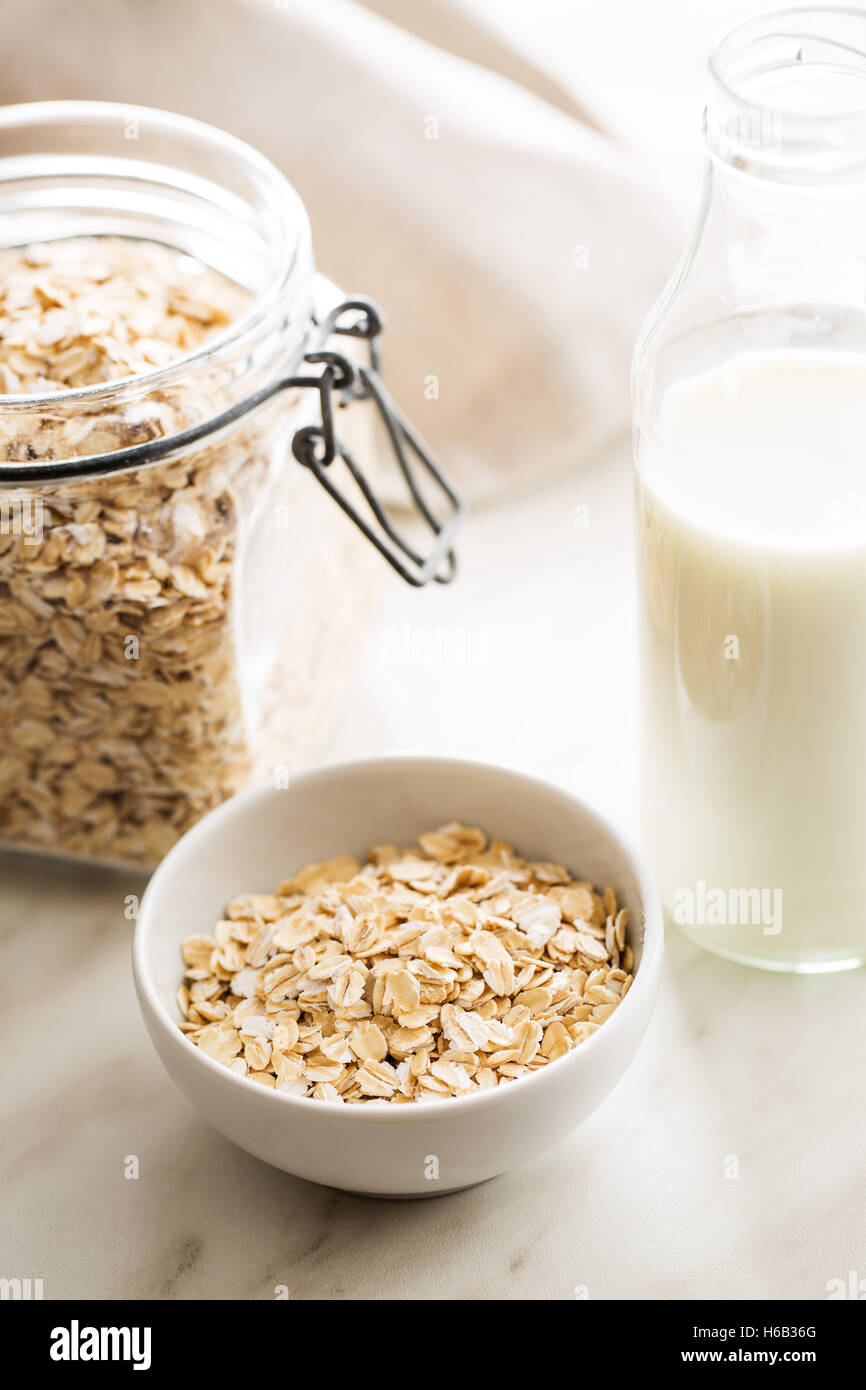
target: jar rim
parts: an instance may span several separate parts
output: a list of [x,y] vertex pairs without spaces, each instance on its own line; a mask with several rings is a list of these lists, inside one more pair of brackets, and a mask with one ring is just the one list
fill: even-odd
[[[43,408],[91,404],[135,389],[144,393],[170,385],[202,363],[217,363],[280,311],[292,281],[302,263],[302,253],[309,240],[309,223],[303,200],[289,180],[269,159],[246,142],[206,122],[156,108],[111,102],[62,100],[0,106],[0,140],[4,131],[58,123],[75,124],[147,122],[150,129],[170,135],[184,136],[236,161],[268,197],[271,210],[277,214],[281,237],[275,250],[277,263],[265,286],[252,296],[248,307],[224,328],[194,348],[163,365],[108,381],[48,392],[0,394],[0,410],[27,412]],[[0,183],[2,179],[4,157],[0,154]]]

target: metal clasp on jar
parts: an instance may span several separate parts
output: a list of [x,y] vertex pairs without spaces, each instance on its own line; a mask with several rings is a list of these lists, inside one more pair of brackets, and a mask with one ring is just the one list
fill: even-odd
[[[321,424],[300,428],[294,436],[292,447],[295,458],[312,472],[324,488],[398,573],[411,585],[422,586],[431,580],[448,584],[457,570],[452,541],[464,508],[433,454],[390,395],[382,380],[378,342],[385,324],[380,309],[367,297],[344,300],[329,313],[321,328],[324,339],[341,334],[367,341],[369,348],[369,363],[360,365],[333,351],[307,352],[305,362],[323,367],[318,379],[321,407]],[[334,420],[334,394],[341,409],[360,399],[372,402],[381,419],[418,516],[435,538],[429,554],[423,556],[397,527],[356,461],[339,439]],[[341,458],[363,497],[377,526],[372,524],[333,479],[329,469],[336,458]],[[431,480],[446,505],[446,515],[440,518],[425,497],[419,471]]]

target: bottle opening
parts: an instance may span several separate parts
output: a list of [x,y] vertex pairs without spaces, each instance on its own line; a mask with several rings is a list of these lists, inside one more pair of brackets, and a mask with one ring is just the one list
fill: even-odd
[[707,142],[714,156],[747,172],[785,181],[866,180],[866,10],[847,8],[792,8],[760,16],[737,27],[723,39],[710,60],[711,90],[705,118]]

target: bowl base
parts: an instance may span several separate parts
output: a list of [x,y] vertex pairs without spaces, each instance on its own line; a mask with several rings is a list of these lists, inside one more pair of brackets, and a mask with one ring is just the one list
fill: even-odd
[[423,1201],[454,1194],[472,1189],[492,1180],[492,1177],[445,1189],[426,1190],[416,1193],[379,1193],[360,1191],[352,1189],[336,1189],[352,1196],[373,1200],[396,1201]]

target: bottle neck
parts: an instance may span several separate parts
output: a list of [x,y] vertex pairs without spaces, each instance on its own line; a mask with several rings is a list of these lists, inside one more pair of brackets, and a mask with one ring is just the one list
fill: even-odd
[[814,225],[822,226],[829,237],[849,231],[858,237],[862,249],[866,249],[866,166],[862,178],[837,181],[799,179],[793,183],[754,173],[737,162],[725,162],[711,152],[709,163],[709,181],[714,199],[732,215],[747,220],[764,220],[778,223],[781,227],[793,222],[807,231]]
[[711,279],[723,284],[726,297],[741,310],[771,304],[866,304],[866,180],[841,183],[774,182],[713,159],[710,164],[697,256],[712,268]]

